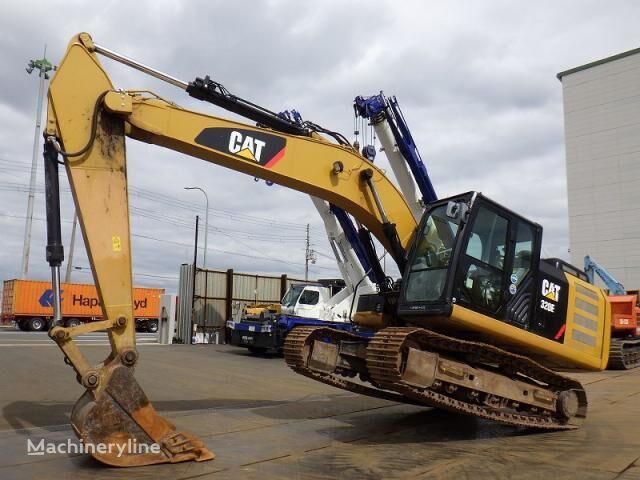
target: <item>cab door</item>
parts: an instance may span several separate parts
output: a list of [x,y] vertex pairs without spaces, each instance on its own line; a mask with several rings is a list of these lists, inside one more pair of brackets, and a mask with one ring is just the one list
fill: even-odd
[[534,326],[533,320],[535,308],[537,279],[542,231],[541,227],[531,222],[521,219],[514,219],[511,230],[512,234],[512,256],[508,286],[505,321],[526,330],[531,330]]
[[457,303],[491,317],[529,330],[532,312],[535,283],[535,274],[533,266],[537,265],[540,232],[535,224],[524,219],[494,203],[481,198],[476,204],[465,233],[465,237],[461,250],[455,278],[454,293]]
[[471,219],[471,223],[467,228],[465,241],[458,265],[456,279],[457,303],[497,318],[501,315],[504,303],[506,279],[506,269],[505,260],[508,246],[509,220],[498,211],[483,203],[477,203]]
[[320,298],[320,291],[316,288],[310,288],[306,287],[302,292],[297,302],[295,310],[295,315],[302,317],[313,318],[319,318],[320,316],[319,306]]

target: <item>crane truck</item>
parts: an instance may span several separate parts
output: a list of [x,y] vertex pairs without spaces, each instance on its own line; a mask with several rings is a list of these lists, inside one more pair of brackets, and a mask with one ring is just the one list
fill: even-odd
[[362,248],[350,219],[344,211],[314,196],[309,196],[322,219],[330,245],[343,279],[326,279],[313,283],[295,283],[288,289],[278,309],[271,306],[253,309],[251,313],[243,316],[240,321],[228,320],[227,325],[231,332],[231,344],[247,348],[252,353],[262,354],[270,350],[281,351],[286,337],[292,329],[302,326],[327,326],[349,331],[358,330],[352,321],[352,314],[359,295],[374,293],[376,288],[361,265],[367,261],[360,258],[357,252]]
[[[349,319],[349,304],[345,304],[344,300],[352,299],[353,295],[345,295],[346,285],[343,279],[321,279],[316,282],[293,283],[288,289],[279,305],[258,305],[247,308],[239,321],[229,320],[226,324],[231,332],[231,345],[247,348],[252,354],[263,354],[269,351],[281,352],[286,337],[291,330],[299,326],[326,326],[344,329],[351,331],[354,325]],[[335,301],[342,297],[344,301]],[[338,308],[341,303],[343,308]]]
[[[200,439],[177,428],[157,413],[133,375],[138,358],[134,334],[125,137],[154,144],[321,198],[347,212],[359,223],[358,235],[374,235],[397,263],[402,279],[380,279],[375,293],[359,296],[353,322],[376,331],[367,337],[326,327],[297,327],[288,334],[284,347],[285,361],[295,372],[341,389],[380,398],[444,409],[510,425],[558,431],[578,428],[587,415],[586,391],[578,381],[555,371],[556,366],[598,371],[605,368],[609,359],[611,306],[604,291],[574,272],[580,271],[562,261],[541,258],[542,227],[477,192],[468,192],[430,202],[417,223],[408,201],[382,171],[354,149],[342,135],[307,121],[301,126],[279,117],[276,113],[234,95],[207,76],[187,83],[95,43],[88,33],[74,35],[49,87],[44,153],[47,220],[47,260],[51,268],[55,318],[49,333],[86,390],[71,412],[71,425],[84,443],[156,443],[160,449],[146,454],[94,451],[93,457],[109,465],[124,466],[211,459],[215,456]],[[64,254],[61,240],[58,168],[62,162],[69,180],[105,320],[68,328],[60,323],[60,267]],[[186,91],[191,97],[214,104],[258,123],[252,125],[191,111],[146,91],[114,88],[97,55],[129,65]],[[75,342],[76,335],[100,329],[108,331],[112,351],[100,364],[92,365]],[[364,243],[368,261],[378,260]]]
[[[375,286],[366,273],[372,274],[369,267],[366,272],[362,265],[368,265],[360,240],[347,213],[343,210],[318,198],[309,196],[322,219],[328,239],[344,281],[344,288],[334,292],[330,285],[293,285],[283,299],[281,311],[270,305],[253,308],[244,315],[239,322],[231,320],[226,323],[231,332],[231,344],[246,347],[251,353],[264,353],[269,350],[280,350],[289,332],[295,328],[304,326],[331,327],[366,335],[368,331],[360,328],[352,322],[353,307],[362,293],[370,294],[375,292]],[[402,193],[408,201],[414,217],[419,220],[426,204],[438,199],[426,168],[395,96],[388,98],[381,92],[377,95],[367,97],[359,96],[354,99],[354,112],[356,116],[369,120],[381,141],[384,152],[395,175]],[[298,110],[280,112],[279,116],[302,126],[304,122]],[[416,183],[422,196],[416,191]],[[376,155],[369,154],[370,160]]]

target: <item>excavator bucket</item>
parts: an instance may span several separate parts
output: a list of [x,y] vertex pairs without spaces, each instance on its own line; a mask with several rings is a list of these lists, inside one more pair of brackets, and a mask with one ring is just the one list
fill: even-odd
[[74,406],[71,417],[71,423],[76,434],[83,442],[85,451],[101,462],[113,466],[123,467],[140,466],[163,463],[173,463],[192,460],[199,461],[212,460],[215,455],[196,437],[184,432],[177,432],[173,424],[158,414],[133,376],[132,369],[114,361],[112,366],[107,366],[100,373],[101,377],[97,388],[87,390]]

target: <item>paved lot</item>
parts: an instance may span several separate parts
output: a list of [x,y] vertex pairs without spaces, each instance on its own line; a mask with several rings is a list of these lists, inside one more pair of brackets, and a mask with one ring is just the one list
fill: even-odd
[[[137,378],[158,409],[180,427],[201,436],[218,457],[212,462],[154,466],[127,470],[106,468],[84,455],[50,455],[34,457],[26,455],[26,439],[63,440],[74,437],[67,423],[71,407],[82,391],[69,368],[64,365],[57,347],[0,347],[0,362],[6,367],[0,371],[0,479],[41,478],[165,478],[169,479],[208,478],[214,479],[349,478],[367,479],[398,478],[523,478],[640,479],[640,370],[576,375],[587,385],[590,401],[590,414],[585,426],[576,432],[544,433],[511,428],[435,410],[391,403],[349,394],[293,374],[279,357],[253,358],[241,349],[225,346],[175,346],[141,345]],[[106,347],[84,346],[86,353],[96,362],[106,355]]]
[[[18,346],[51,346],[51,341],[45,332],[25,332],[13,327],[2,327],[0,330],[0,347],[7,346],[13,347]],[[76,342],[85,345],[108,345],[108,340],[106,332],[93,332],[76,337]],[[157,343],[157,333],[136,332],[137,344],[152,343]]]

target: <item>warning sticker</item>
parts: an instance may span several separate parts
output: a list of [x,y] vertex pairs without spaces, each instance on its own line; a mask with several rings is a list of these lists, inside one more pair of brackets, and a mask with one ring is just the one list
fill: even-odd
[[112,247],[114,252],[120,252],[122,248],[121,240],[120,236],[112,236]]

